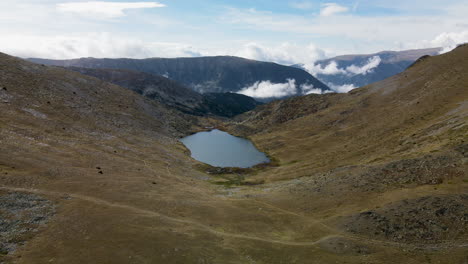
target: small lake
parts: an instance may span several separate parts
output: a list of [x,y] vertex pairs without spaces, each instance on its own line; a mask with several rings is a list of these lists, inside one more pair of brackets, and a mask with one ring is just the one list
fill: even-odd
[[248,168],[258,164],[265,163],[270,161],[266,155],[258,150],[249,140],[233,136],[228,133],[216,129],[209,132],[200,132],[182,139],[181,141],[191,152],[191,156],[195,159],[201,162],[217,167],[231,167]]

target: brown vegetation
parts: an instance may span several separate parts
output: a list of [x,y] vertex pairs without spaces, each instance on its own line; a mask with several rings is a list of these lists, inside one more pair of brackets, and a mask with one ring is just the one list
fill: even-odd
[[[59,68],[41,66],[0,54],[0,189],[0,196],[31,194],[53,205],[55,214],[35,232],[30,233],[27,242],[8,255],[0,256],[0,261],[16,263],[331,263],[462,263],[467,260],[467,137],[468,47],[461,47],[450,53],[421,61],[402,74],[346,94],[312,95],[268,104],[227,123],[210,119],[210,125],[217,124],[236,134],[250,137],[257,146],[275,158],[275,166],[266,166],[249,171],[227,170],[215,175],[206,167],[191,159],[176,138],[207,126],[206,120],[189,117],[123,88]],[[228,184],[215,184],[226,171]]]

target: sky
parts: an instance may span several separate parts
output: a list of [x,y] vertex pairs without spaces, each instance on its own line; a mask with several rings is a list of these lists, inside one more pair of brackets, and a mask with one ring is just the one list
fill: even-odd
[[370,53],[386,50],[399,50],[434,47],[443,47],[446,51],[468,40],[468,0],[330,0],[326,1],[306,0],[197,0],[122,1],[44,0],[0,0],[0,52],[22,57],[37,57],[57,59],[66,59],[82,57],[138,58],[157,57],[180,57],[230,55],[285,64],[308,63],[342,54]]

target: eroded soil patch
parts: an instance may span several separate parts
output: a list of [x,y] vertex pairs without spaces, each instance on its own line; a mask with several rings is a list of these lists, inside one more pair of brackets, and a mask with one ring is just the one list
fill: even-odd
[[17,192],[4,192],[0,191],[0,263],[7,259],[8,255],[12,254],[18,247],[22,245],[36,234],[41,226],[47,223],[50,218],[55,212],[55,207],[53,203],[37,195]]
[[390,204],[382,208],[363,212],[346,218],[343,225],[346,231],[361,235],[403,243],[426,244],[431,244],[442,243],[448,241],[457,241],[464,240],[468,241],[468,195],[462,194],[458,195],[450,195],[430,197],[424,197],[416,199],[404,200]]

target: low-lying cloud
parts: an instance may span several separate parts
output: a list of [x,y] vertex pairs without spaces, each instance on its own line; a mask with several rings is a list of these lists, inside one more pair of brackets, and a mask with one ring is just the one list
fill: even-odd
[[81,2],[61,3],[56,6],[58,11],[72,13],[86,16],[90,16],[98,18],[113,18],[125,16],[125,10],[132,9],[155,8],[161,7],[165,7],[165,5],[157,2],[114,2],[92,1],[87,2]]
[[346,74],[346,70],[342,69],[339,68],[337,62],[335,61],[331,61],[328,65],[324,66],[323,66],[319,64],[311,63],[313,64],[305,64],[304,67],[307,71],[313,75],[321,74],[323,75],[327,75]]
[[314,64],[304,65],[304,67],[307,71],[313,75],[336,75],[341,74],[350,76],[361,75],[365,75],[372,72],[375,68],[379,66],[382,60],[379,56],[374,56],[369,58],[365,65],[360,66],[354,64],[344,68],[339,68],[336,61],[331,61],[328,65],[324,66],[318,64]]
[[332,83],[329,83],[327,84],[330,89],[337,93],[347,93],[352,90],[356,88],[358,88],[353,84],[336,85]]
[[249,96],[255,98],[265,99],[266,98],[278,98],[295,95],[297,94],[296,80],[292,79],[288,79],[286,83],[273,83],[270,81],[263,81],[254,83],[252,86],[243,89],[237,93]]
[[439,35],[433,40],[431,41],[434,46],[442,47],[441,54],[448,52],[452,50],[458,46],[459,44],[468,43],[468,31],[464,31],[462,32],[457,32],[443,33]]
[[295,79],[289,79],[284,83],[273,83],[268,80],[254,83],[253,85],[245,88],[237,92],[237,93],[249,96],[255,98],[259,99],[276,98],[280,98],[284,97],[297,95],[318,94],[322,94],[323,92],[320,88],[316,88],[311,84],[303,84],[299,86],[296,83]]
[[346,69],[347,72],[353,75],[365,75],[368,73],[372,72],[373,69],[379,66],[382,60],[381,59],[379,56],[374,56],[371,58],[369,58],[366,64],[360,67],[355,65],[348,66]]
[[330,91],[323,91],[323,90],[319,88],[315,88],[312,84],[304,84],[302,85],[301,86],[302,93],[303,95],[316,94],[322,94]]

